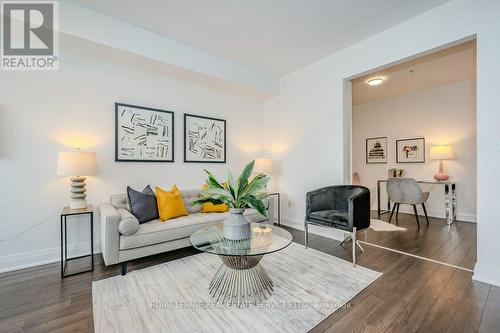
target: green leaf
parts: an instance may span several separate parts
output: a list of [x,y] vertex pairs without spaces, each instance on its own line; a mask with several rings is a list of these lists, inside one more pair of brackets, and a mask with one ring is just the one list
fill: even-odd
[[250,196],[248,196],[242,199],[242,201],[244,201],[246,203],[251,207],[257,210],[262,216],[266,217],[268,216],[267,211],[262,201],[255,198],[256,197]]
[[247,186],[249,177],[250,177],[254,168],[255,162],[256,161],[252,161],[246,165],[243,171],[239,177],[238,178],[238,194],[241,195],[241,194],[246,186]]
[[217,180],[208,170],[204,170],[208,175],[207,181],[206,182],[209,188],[223,188],[223,187]]
[[232,175],[231,171],[228,170],[227,188],[228,188],[234,198],[237,198],[238,194],[233,175]]
[[255,194],[264,188],[268,182],[270,178],[262,174],[260,174],[253,178],[240,195],[242,197],[244,197],[248,195],[253,195]]
[[199,199],[192,202],[192,206],[198,205],[202,205],[202,204],[210,202],[211,203],[215,205],[226,203],[224,201],[212,198],[201,198],[203,199]]

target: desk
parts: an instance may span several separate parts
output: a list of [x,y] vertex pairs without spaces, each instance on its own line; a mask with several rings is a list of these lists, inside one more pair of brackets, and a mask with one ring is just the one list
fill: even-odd
[[[456,182],[450,181],[420,181],[416,181],[421,184],[442,185],[444,186],[445,203],[446,221],[447,224],[450,225],[456,221],[456,209],[457,205],[456,196]],[[381,210],[380,185],[383,183],[387,182],[387,180],[377,180],[377,211],[379,218],[381,214],[387,213],[391,208],[389,198],[387,201],[387,210],[383,212]]]

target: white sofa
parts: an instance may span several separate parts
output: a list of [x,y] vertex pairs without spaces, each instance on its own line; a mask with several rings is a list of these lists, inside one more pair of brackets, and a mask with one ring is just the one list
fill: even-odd
[[[127,210],[127,194],[112,195],[110,202],[100,205],[101,235],[101,247],[105,265],[122,264],[122,275],[126,274],[127,261],[185,247],[190,246],[189,238],[192,233],[203,226],[222,222],[228,213],[201,213],[201,206],[191,206],[192,202],[200,197],[201,190],[180,191],[189,215],[176,218],[163,222],[153,220],[139,225],[138,229],[135,233],[121,234],[119,230],[120,222],[126,218],[135,219]],[[266,219],[254,209],[247,209],[244,214],[251,222],[260,222]]]

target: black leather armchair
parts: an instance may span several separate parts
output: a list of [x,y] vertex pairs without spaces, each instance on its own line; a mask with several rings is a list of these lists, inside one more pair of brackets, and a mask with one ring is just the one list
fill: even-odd
[[362,249],[356,239],[356,232],[370,227],[370,192],[368,188],[362,186],[348,185],[340,185],[338,186],[331,186],[312,191],[306,194],[305,242],[306,249],[309,241],[308,232],[308,225],[311,224],[334,228],[350,234],[342,244],[350,239],[353,239],[353,262],[355,266],[355,249],[356,245]]

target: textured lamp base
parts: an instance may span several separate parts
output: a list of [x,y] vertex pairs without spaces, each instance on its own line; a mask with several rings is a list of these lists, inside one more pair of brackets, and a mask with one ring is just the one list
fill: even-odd
[[244,256],[240,257],[226,256],[220,256],[223,263],[215,275],[209,286],[209,292],[216,301],[222,303],[239,305],[252,303],[255,304],[267,300],[267,296],[272,294],[273,288],[273,282],[259,262],[263,256]]
[[85,183],[86,178],[77,176],[75,177],[71,177],[71,196],[70,209],[82,209],[87,207]]
[[434,179],[436,179],[438,181],[445,181],[449,179],[449,176],[443,173],[439,173],[434,175]]
[[445,181],[449,179],[449,176],[444,173],[443,161],[441,160],[440,159],[439,165],[439,169],[438,173],[434,175],[434,179],[435,179],[438,181]]

